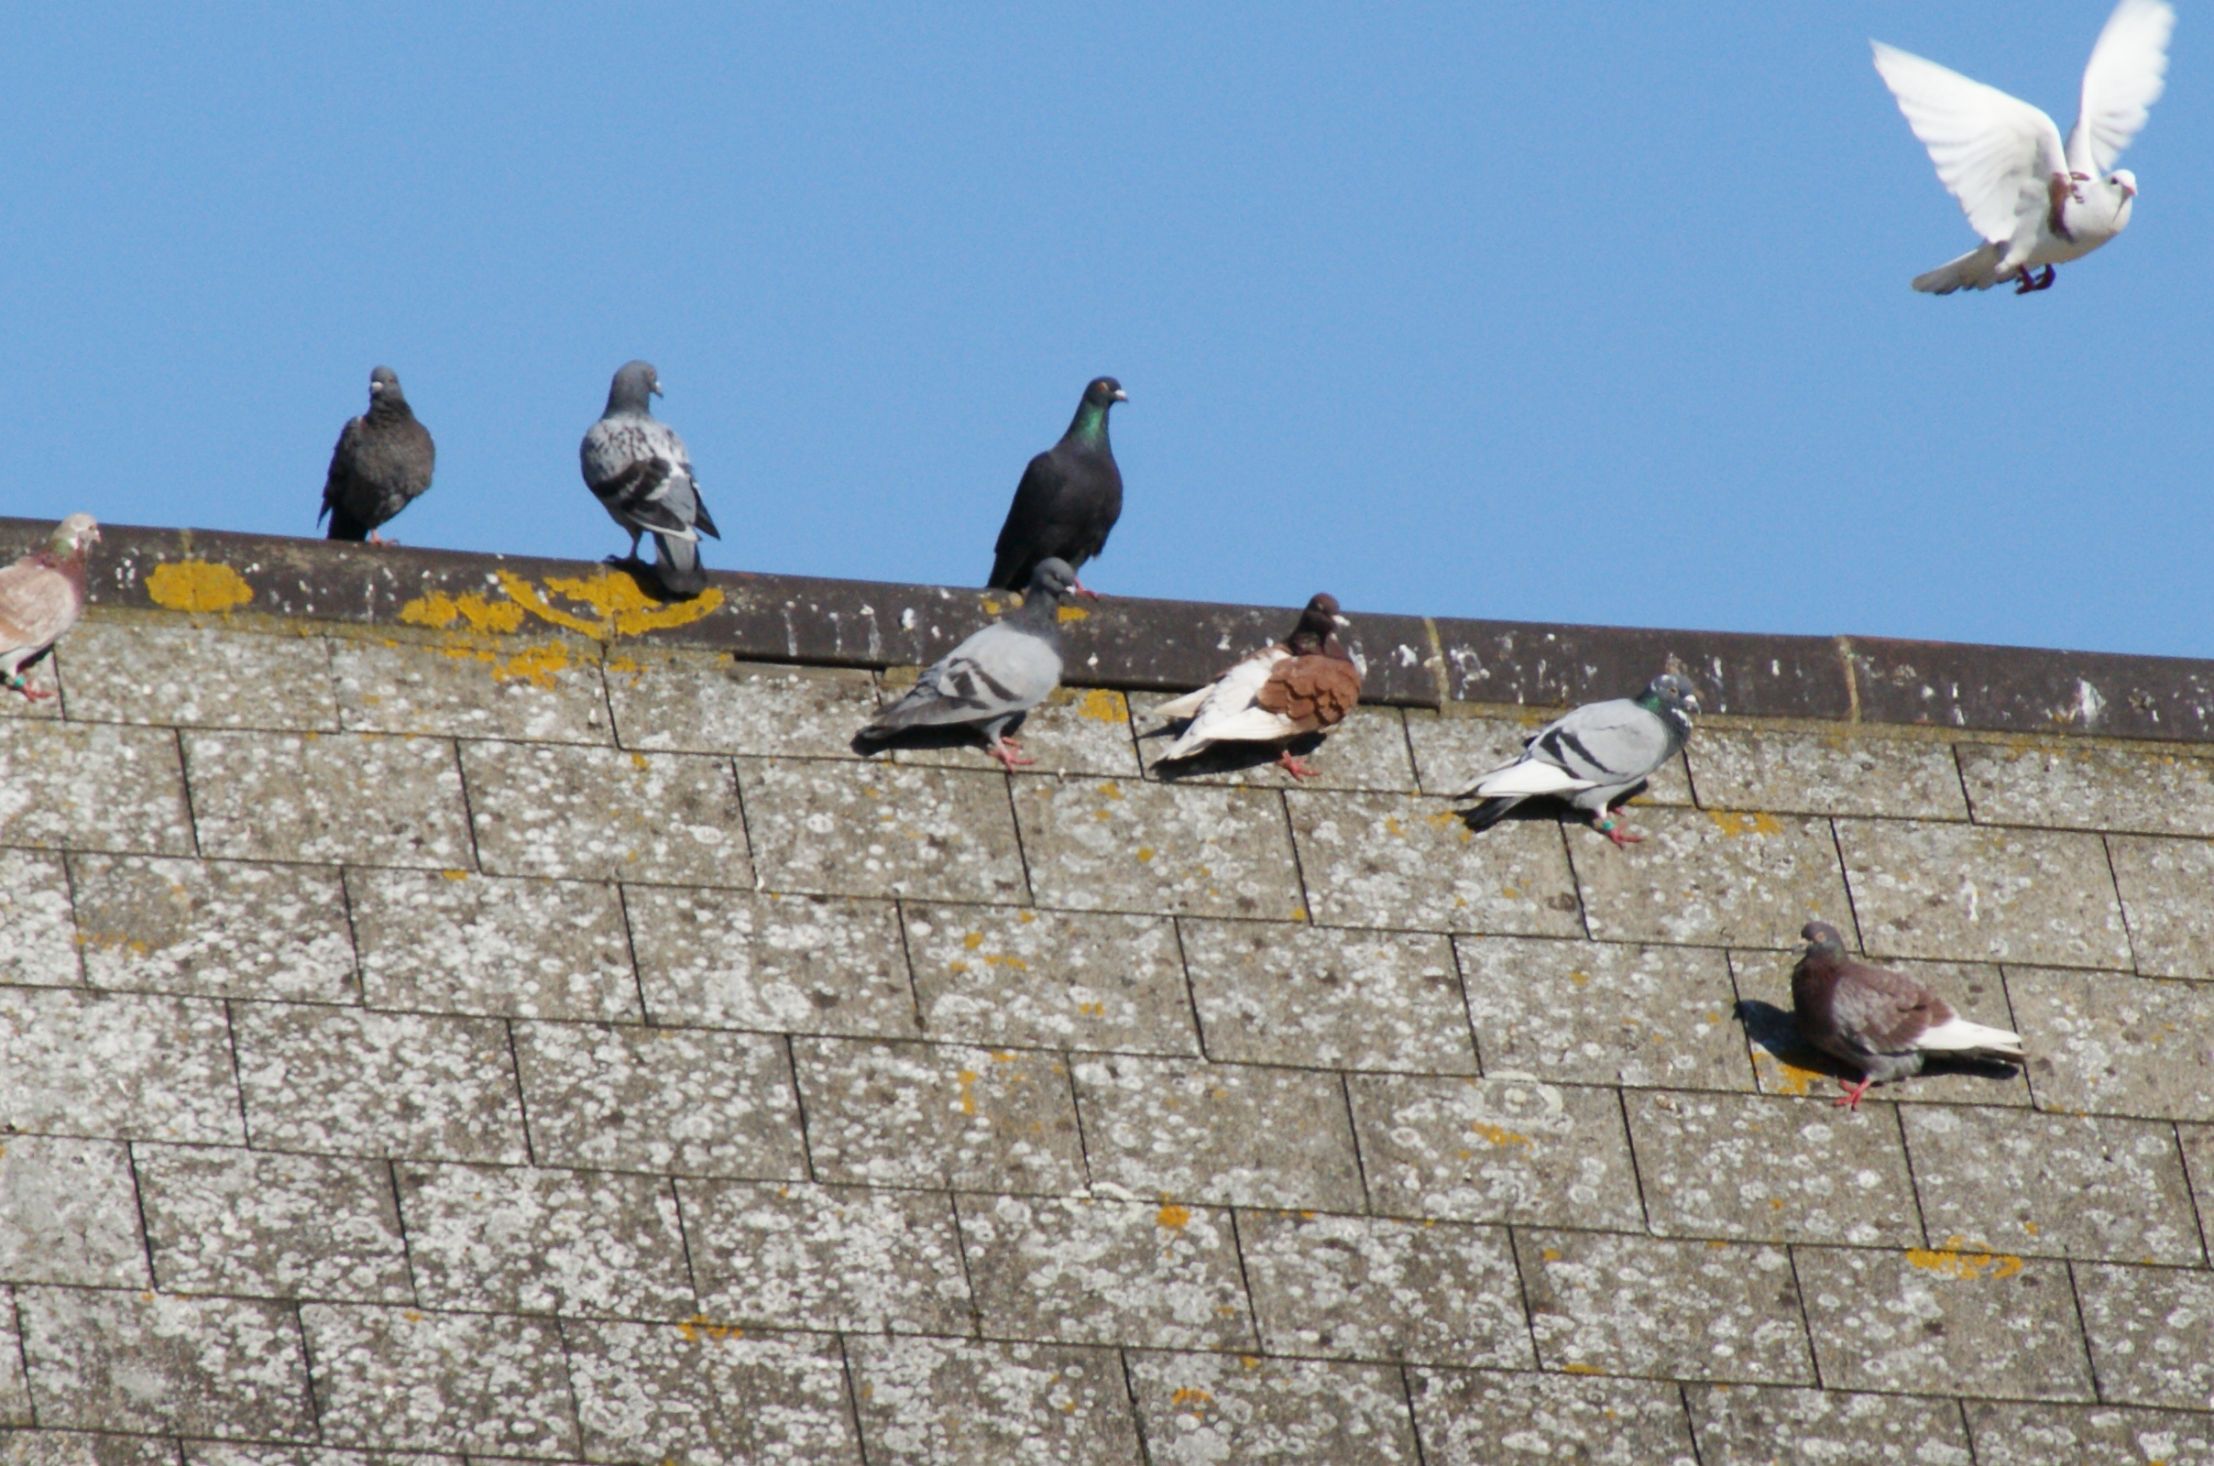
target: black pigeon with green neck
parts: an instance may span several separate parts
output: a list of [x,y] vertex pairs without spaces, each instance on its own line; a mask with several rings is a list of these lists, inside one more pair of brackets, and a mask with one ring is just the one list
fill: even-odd
[[[1116,379],[1102,376],[1089,383],[1067,431],[1054,447],[1030,459],[997,540],[988,587],[1012,591],[1025,589],[1040,561],[1056,557],[1076,570],[1101,551],[1122,510],[1122,479],[1109,442],[1108,417],[1113,404],[1129,400]],[[1079,594],[1093,594],[1079,583]]]

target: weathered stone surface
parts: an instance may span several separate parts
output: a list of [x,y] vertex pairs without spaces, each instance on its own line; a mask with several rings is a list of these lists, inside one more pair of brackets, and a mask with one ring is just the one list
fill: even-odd
[[2102,1112],[2159,1119],[2214,1120],[2214,988],[2205,984],[2128,978],[2116,974],[2059,972],[2009,967],[2007,989],[2022,1032],[2029,1037],[2029,1072],[2041,1109]]
[[166,729],[143,729],[31,719],[0,720],[0,768],[9,772],[0,789],[0,843],[16,846],[192,855],[195,849],[176,734]]
[[1238,1216],[1241,1250],[1263,1346],[1268,1352],[1438,1364],[1529,1369],[1535,1364],[1513,1251],[1503,1228],[1305,1213],[1243,1211]]
[[317,1426],[308,1399],[307,1363],[297,1323],[289,1306],[259,1301],[25,1286],[16,1290],[34,1408],[40,1425],[312,1441]]
[[1241,1284],[1235,1231],[1228,1211],[1178,1204],[1078,1198],[965,1197],[956,1197],[962,1237],[982,1332],[985,1337],[1194,1348],[1253,1348],[1255,1335]]
[[1823,1384],[1832,1389],[1912,1390],[1929,1388],[1933,1380],[1960,1394],[2037,1399],[2091,1399],[2092,1387],[2066,1264],[1989,1251],[1983,1243],[1951,1238],[1940,1248],[1890,1251],[1804,1247],[1793,1250]]
[[[0,1428],[0,1462],[8,1466],[177,1466],[177,1445],[168,1438],[72,1432],[50,1429],[18,1432]],[[212,1449],[211,1445],[195,1443],[194,1450]],[[190,1466],[198,1466],[203,1457],[192,1456]],[[210,1456],[208,1461],[228,1460]]]
[[482,1014],[637,1021],[642,1015],[621,906],[613,888],[601,883],[504,879],[456,871],[434,872],[357,870],[346,873],[355,938],[360,947],[364,998],[369,1007]]
[[1900,1108],[1924,1220],[1933,1237],[1968,1234],[2021,1253],[2134,1262],[2203,1265],[2205,1257],[2173,1125],[2105,1117],[2041,1115],[2001,1109],[1919,1106]]
[[[183,1443],[185,1466],[466,1466],[462,1457],[456,1455],[417,1453],[375,1453],[302,1446],[268,1446],[189,1441]],[[174,1466],[169,1456],[162,1457],[164,1466]]]
[[414,1298],[391,1176],[382,1161],[255,1152],[232,1147],[136,1146],[137,1179],[158,1283],[165,1291],[406,1303]]
[[1737,1001],[1727,960],[1722,952],[1688,947],[1463,936],[1454,940],[1485,1070],[1569,1082],[1748,1090],[1754,1083],[1741,1036],[1732,1016]]
[[904,908],[904,934],[926,1029],[933,1037],[1196,1056],[1199,1047],[1176,927],[1168,918],[915,903]]
[[1122,1368],[1113,1351],[1078,1347],[879,1336],[851,1338],[846,1346],[870,1462],[1007,1463],[1028,1466],[1133,1466],[1142,1458]]
[[72,909],[69,879],[61,855],[27,850],[0,849],[0,928],[8,937],[0,952],[0,983],[48,986],[75,986],[81,979],[78,956],[78,933]]
[[1979,823],[2214,837],[2214,759],[2201,754],[2078,744],[2034,746],[1965,742],[1958,745],[1959,765]]
[[1870,954],[1968,961],[2021,961],[2078,967],[2130,968],[2131,955],[2119,900],[2097,835],[1887,821],[1839,820],[1837,826],[1862,940]]
[[1946,742],[1882,737],[1839,729],[1817,732],[1778,728],[1700,728],[1685,750],[1702,805],[1718,809],[1827,816],[1858,815],[1948,820],[1967,820],[1969,812],[1952,746]]
[[718,1322],[773,1326],[804,1319],[815,1326],[865,1333],[902,1331],[955,1334],[972,1330],[971,1312],[951,1200],[942,1193],[754,1183],[687,1181],[679,1186],[690,1258],[704,1312]]
[[1896,1121],[1888,1111],[1854,1115],[1837,1110],[1830,1101],[1657,1092],[1624,1097],[1651,1229],[1662,1235],[1906,1246],[1924,1240],[1915,1216],[1914,1191]]
[[1581,909],[1559,831],[1550,822],[1510,821],[1476,835],[1457,813],[1421,796],[1294,792],[1286,795],[1316,921],[1337,925],[1583,937]]
[[2214,885],[2214,842],[2110,835],[2106,842],[2127,919],[2138,971],[2144,975],[2214,979],[2214,908],[2205,898]]
[[1731,811],[1656,809],[1637,820],[1645,843],[1624,851],[1598,839],[1571,839],[1570,848],[1593,936],[1608,941],[1653,941],[1773,947],[1799,946],[1798,930],[1810,919],[1844,920],[1849,909],[1828,820]]
[[[2185,1160],[2186,1169],[2193,1187],[2199,1216],[2203,1219],[2214,1215],[2214,1126],[2181,1124],[2175,1126]],[[2214,1251],[2214,1230],[2209,1230],[2205,1239],[2210,1251]]]
[[1221,1204],[1363,1210],[1364,1200],[1349,1120],[1338,1076],[1308,1071],[1109,1055],[1077,1063],[1074,1073],[1092,1177],[1139,1193]]
[[534,1152],[540,1164],[692,1174],[801,1178],[807,1170],[788,1054],[783,1041],[771,1036],[682,1029],[524,1022],[514,1025],[515,1050]]
[[859,1466],[860,1459],[837,1342],[826,1336],[799,1334],[758,1338],[704,1323],[657,1325],[564,1320],[563,1324],[586,1455],[594,1461],[674,1461],[690,1466],[727,1462],[761,1463],[765,1466]]
[[[1135,741],[1148,777],[1174,783],[1228,784],[1267,788],[1304,788],[1414,792],[1416,783],[1402,714],[1398,708],[1360,707],[1324,736],[1307,735],[1288,744],[1222,743],[1200,753],[1165,764],[1159,759],[1184,724],[1163,722],[1153,712],[1168,696],[1139,697],[1133,704],[1141,733]],[[1314,773],[1298,783],[1276,761],[1288,745]]]
[[243,1143],[228,1027],[221,1004],[204,1000],[0,986],[0,1128],[184,1141]]
[[336,731],[339,726],[328,641],[321,636],[250,634],[225,625],[156,624],[147,620],[117,621],[89,619],[68,638],[68,715],[85,721],[233,728]]
[[801,1039],[793,1044],[811,1154],[819,1180],[888,1185],[928,1185],[995,1190],[1067,1192],[1086,1184],[1066,1064],[1048,1053],[944,1045]]
[[1690,1385],[1685,1390],[1702,1466],[1871,1466],[1891,1462],[1901,1466],[1973,1466],[1974,1461],[1958,1407],[1949,1401],[1768,1386]]
[[326,1442],[343,1446],[482,1452],[529,1457],[576,1455],[577,1434],[560,1336],[551,1320],[479,1314],[426,1312],[410,1308],[307,1304],[300,1310],[314,1369],[315,1412]]
[[353,939],[348,930],[345,898],[336,872],[302,866],[91,855],[70,857],[86,979],[93,987],[346,1003],[358,1000]]
[[1606,1233],[1530,1230],[1514,1234],[1539,1360],[1547,1368],[1577,1372],[1587,1367],[1611,1374],[1665,1375],[1680,1379],[1813,1384],[1815,1377],[1790,1256],[1782,1248],[1718,1242],[1669,1242]]
[[1213,1354],[1144,1353],[1131,1357],[1130,1373],[1151,1459],[1158,1466],[1194,1466],[1247,1460],[1325,1461],[1341,1466],[1413,1466],[1419,1460],[1398,1371],[1386,1367],[1307,1360],[1255,1359]]
[[507,1030],[498,1021],[254,1003],[237,1006],[235,1028],[240,1084],[254,1144],[358,1155],[520,1162],[528,1158]]
[[1405,1076],[1354,1076],[1349,1082],[1366,1179],[1377,1212],[1418,1218],[1640,1228],[1643,1224],[1634,1171],[1616,1092],[1500,1076],[1480,1080]]
[[[23,1354],[13,1288],[0,1284],[0,1426],[32,1423],[32,1408],[23,1362]],[[8,1434],[0,1431],[0,1461],[11,1461],[28,1452],[20,1448],[11,1455],[12,1442]],[[52,1443],[57,1450],[61,1443],[57,1441]]]
[[699,1024],[788,1032],[909,1037],[919,1034],[915,1000],[902,950],[899,916],[892,903],[694,888],[636,886],[623,892],[639,974],[649,1013],[656,1023]]
[[143,1288],[150,1283],[126,1147],[116,1142],[23,1135],[7,1137],[0,1145],[0,1276],[21,1282]]
[[[1051,777],[1074,773],[1136,779],[1141,767],[1133,745],[1125,694],[1111,689],[1061,686],[1013,728],[1024,756],[1034,761],[1024,768],[1025,775]],[[975,769],[990,767],[974,729],[947,729],[934,734],[910,735],[889,745],[886,756],[895,763]],[[897,671],[886,678],[883,697],[887,705],[913,685],[912,677]]]
[[[1408,710],[1406,724],[1419,772],[1421,790],[1433,796],[1457,797],[1483,775],[1520,757],[1529,739],[1567,710],[1559,707],[1533,708],[1516,717],[1471,716],[1459,705],[1438,713]],[[1687,805],[1694,801],[1681,755],[1656,770],[1634,804]],[[1560,805],[1534,805],[1548,820],[1565,813]],[[1569,820],[1581,823],[1582,816],[1569,813]]]
[[557,745],[468,741],[461,752],[478,852],[490,873],[594,880],[617,879],[751,887],[754,883],[744,821],[730,766],[723,759],[692,755],[642,753]]
[[622,745],[638,749],[823,758],[853,758],[852,738],[879,710],[874,677],[864,670],[737,661],[724,654],[626,653],[606,666],[606,683]]
[[1188,920],[1180,926],[1191,985],[1210,1057],[1234,1062],[1473,1073],[1477,1062],[1452,947],[1444,936]]
[[[1756,1081],[1764,1092],[1794,1097],[1832,1094],[1846,1078],[1859,1078],[1859,1072],[1814,1049],[1801,1038],[1791,1012],[1790,974],[1797,954],[1766,952],[1732,953],[1732,965],[1741,1000],[1739,1013],[1750,1043]],[[1863,1102],[1940,1103],[2029,1106],[2032,1100],[2025,1070],[2017,1065],[1932,1059],[1921,1075],[1871,1088]],[[1997,968],[1986,964],[1946,963],[1883,959],[1880,965],[1909,975],[1943,998],[1958,1013],[1974,1021],[2007,1029],[2018,1027]]]
[[1698,1466],[1678,1387],[1667,1381],[1583,1379],[1513,1373],[1410,1370],[1416,1421],[1427,1466],[1499,1466],[1574,1460],[1600,1466]]
[[748,758],[737,761],[761,884],[771,890],[949,900],[1028,901],[1029,894],[1003,774],[906,767],[875,761],[860,763]]
[[1031,883],[1042,904],[1081,909],[1292,919],[1305,905],[1279,796],[1272,791],[1195,786],[1172,789],[1152,782],[1066,778],[1015,780],[1014,796]]
[[534,1168],[402,1164],[397,1171],[409,1256],[420,1300],[431,1307],[490,1311],[679,1318],[695,1312],[676,1200],[666,1178]]
[[2143,1466],[2154,1461],[2169,1466],[2201,1466],[2214,1461],[2214,1415],[2095,1406],[2035,1405],[1997,1402],[1968,1404],[1967,1411],[1980,1466],[2048,1466],[2061,1462],[2095,1463],[2099,1466]]
[[455,868],[475,863],[453,745],[441,740],[371,735],[295,735],[252,732],[187,732],[182,737],[200,853],[212,857]]
[[575,639],[457,638],[438,644],[407,643],[342,636],[331,643],[342,722],[348,729],[391,733],[505,738],[606,744],[611,741],[610,722],[595,649]]
[[2205,1271],[2084,1264],[2075,1270],[2076,1291],[2102,1400],[2110,1403],[2206,1409],[2214,1398],[2214,1276]]

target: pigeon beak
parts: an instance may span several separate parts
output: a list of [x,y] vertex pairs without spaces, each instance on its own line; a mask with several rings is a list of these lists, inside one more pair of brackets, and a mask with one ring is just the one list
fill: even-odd
[[650,391],[652,396],[660,396],[664,395],[663,388],[657,379],[651,386]]
[[1129,400],[1127,392],[1118,388],[1113,394],[1113,400],[1121,402],[1126,402]]
[[1341,615],[1336,615],[1331,618],[1336,626],[1350,631],[1351,623],[1347,618]]

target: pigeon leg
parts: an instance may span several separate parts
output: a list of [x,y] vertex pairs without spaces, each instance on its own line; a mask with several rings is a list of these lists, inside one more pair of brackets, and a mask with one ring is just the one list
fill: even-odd
[[1320,771],[1315,769],[1286,749],[1279,754],[1278,765],[1296,780],[1319,777]]
[[1841,1107],[1856,1111],[1859,1102],[1873,1082],[1872,1077],[1865,1076],[1856,1083],[1848,1082],[1842,1085],[1844,1092],[1840,1098],[1833,1102],[1833,1107]]
[[1620,820],[1612,816],[1594,818],[1593,827],[1599,832],[1607,836],[1617,848],[1624,848],[1630,844],[1642,842],[1645,837],[1628,831],[1622,827]]
[[39,690],[31,687],[22,676],[18,675],[0,680],[0,684],[19,692],[27,702],[34,703],[50,699],[56,695],[52,692]]
[[1019,742],[1014,738],[1000,737],[987,744],[987,753],[1009,771],[1036,763],[1035,758],[1022,754]]
[[1074,594],[1084,598],[1096,600],[1102,598],[1100,593],[1084,585],[1072,577],[1071,588]]
[[2054,265],[2048,264],[2043,268],[2042,277],[2034,288],[2040,291],[2052,288],[2056,281],[2057,271]]

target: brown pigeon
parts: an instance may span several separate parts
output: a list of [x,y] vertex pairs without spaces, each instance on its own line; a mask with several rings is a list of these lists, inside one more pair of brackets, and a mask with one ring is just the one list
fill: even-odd
[[[1159,757],[1162,761],[1190,757],[1219,742],[1287,743],[1303,735],[1326,730],[1341,722],[1358,703],[1363,671],[1337,638],[1338,629],[1350,627],[1333,596],[1318,593],[1308,602],[1295,629],[1285,641],[1265,647],[1233,666],[1214,682],[1161,706],[1156,712],[1165,719],[1189,718],[1187,726]],[[1295,778],[1313,777],[1317,772],[1285,748],[1278,763]]]
[[51,698],[55,694],[29,688],[22,671],[40,661],[80,618],[86,601],[86,558],[89,545],[101,538],[96,521],[88,513],[71,513],[56,528],[44,550],[24,556],[0,572],[0,685],[18,692],[31,702]]
[[1859,1082],[1847,1082],[1837,1105],[1853,1109],[1870,1086],[1920,1073],[1928,1053],[2019,1062],[2024,1059],[2023,1039],[2013,1032],[1972,1022],[1956,1015],[1945,1001],[1908,976],[1849,958],[1836,928],[1816,920],[1801,929],[1808,946],[1792,974],[1794,1012],[1800,1032],[1810,1044],[1864,1073]]

